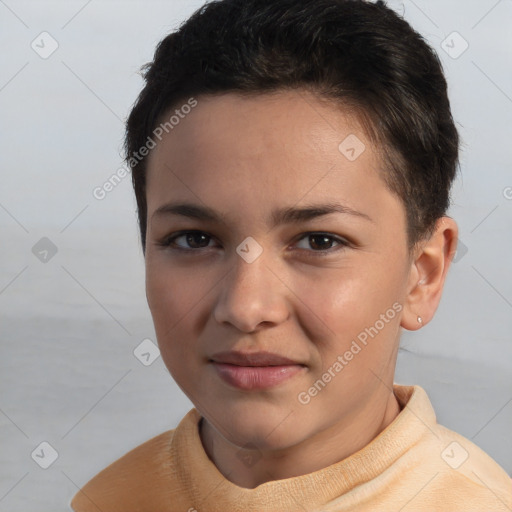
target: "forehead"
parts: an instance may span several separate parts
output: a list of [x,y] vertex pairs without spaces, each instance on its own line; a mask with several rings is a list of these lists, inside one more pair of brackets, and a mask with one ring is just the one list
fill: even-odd
[[313,199],[320,197],[334,201],[344,199],[344,204],[357,209],[357,203],[366,199],[377,210],[383,199],[376,196],[389,193],[381,177],[382,170],[379,155],[353,111],[345,110],[332,102],[321,101],[318,97],[305,91],[281,91],[276,93],[253,96],[243,96],[232,93],[214,96],[199,96],[197,106],[166,134],[149,155],[147,169],[148,214],[173,197],[178,196],[227,206],[226,201],[236,201],[237,197],[248,206],[267,202],[296,203],[302,198]]
[[[319,149],[322,145],[329,144],[337,148],[349,135],[356,136],[368,146],[369,140],[360,121],[360,112],[352,107],[346,106],[304,90],[281,90],[273,93],[242,95],[234,92],[221,94],[200,96],[197,100],[197,106],[179,119],[174,113],[181,109],[174,107],[161,118],[161,125],[165,123],[169,118],[173,118],[173,126],[163,134],[165,140],[172,138],[184,149],[216,150],[220,146],[230,145],[233,149],[239,148],[247,156],[278,148],[285,151],[291,148],[294,154],[301,154],[302,150]],[[372,156],[374,151],[369,151],[366,156]],[[255,143],[265,144],[264,147]],[[247,145],[243,144],[250,139]]]

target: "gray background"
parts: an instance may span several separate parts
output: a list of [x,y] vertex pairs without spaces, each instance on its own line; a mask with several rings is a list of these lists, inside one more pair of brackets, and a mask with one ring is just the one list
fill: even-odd
[[[145,299],[143,265],[129,175],[101,201],[93,198],[92,189],[101,185],[122,165],[121,148],[123,121],[141,86],[139,66],[151,59],[156,43],[203,3],[199,1],[30,1],[0,0],[0,41],[3,55],[0,70],[1,173],[0,198],[1,263],[0,268],[0,511],[67,511],[70,499],[84,483],[106,465],[148,438],[174,427],[192,405],[171,379],[160,357],[146,367],[132,353],[145,338],[156,339]],[[441,423],[474,441],[512,474],[512,444],[509,436],[512,424],[512,284],[509,267],[512,250],[512,187],[511,158],[512,123],[511,0],[478,0],[389,2],[437,49],[448,77],[453,110],[464,143],[461,161],[463,175],[454,186],[451,214],[459,223],[462,246],[451,269],[441,304],[433,321],[419,332],[404,332],[395,382],[422,385],[428,392]],[[45,440],[58,452],[58,459],[47,469],[42,469],[30,455]],[[42,47],[40,32],[48,31],[60,47],[45,60],[30,47],[33,40]],[[41,262],[31,250],[45,236],[58,248]],[[451,32],[458,31],[470,46],[460,57],[452,58],[463,47]],[[440,47],[448,35],[452,57]],[[48,38],[41,50],[51,48]]]

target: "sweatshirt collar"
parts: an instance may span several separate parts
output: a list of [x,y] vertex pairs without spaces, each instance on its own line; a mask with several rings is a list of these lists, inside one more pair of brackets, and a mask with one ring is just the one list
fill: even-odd
[[417,385],[405,386],[394,384],[393,389],[401,408],[400,412],[395,419],[366,446],[343,460],[311,473],[290,478],[266,482],[252,489],[240,487],[233,483],[223,476],[205,452],[200,438],[199,429],[200,414],[195,408],[189,411],[179,424],[172,439],[171,456],[182,470],[180,477],[184,489],[188,489],[190,502],[199,510],[204,509],[219,511],[231,508],[235,505],[237,510],[254,511],[297,509],[323,505],[347,493],[356,487],[377,477],[389,468],[403,455],[424,436],[432,432],[436,422],[435,413],[424,389]]

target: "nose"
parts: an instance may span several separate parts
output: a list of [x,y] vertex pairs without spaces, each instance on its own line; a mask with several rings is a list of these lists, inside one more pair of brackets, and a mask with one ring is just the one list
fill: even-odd
[[285,321],[289,316],[289,299],[290,292],[277,271],[269,265],[264,253],[250,264],[236,254],[232,268],[225,276],[220,285],[221,289],[214,308],[213,315],[216,321],[221,324],[231,324],[241,331],[248,333],[253,332],[267,326],[277,325]]

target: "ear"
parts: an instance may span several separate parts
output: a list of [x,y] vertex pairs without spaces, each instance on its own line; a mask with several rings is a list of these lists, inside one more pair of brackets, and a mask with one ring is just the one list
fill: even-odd
[[[400,325],[408,330],[417,330],[427,323],[432,319],[439,304],[448,270],[456,251],[458,235],[458,228],[456,222],[451,217],[443,217],[437,220],[435,232],[429,240],[421,243],[414,253],[412,259],[402,317]],[[419,316],[423,321],[418,321]]]

